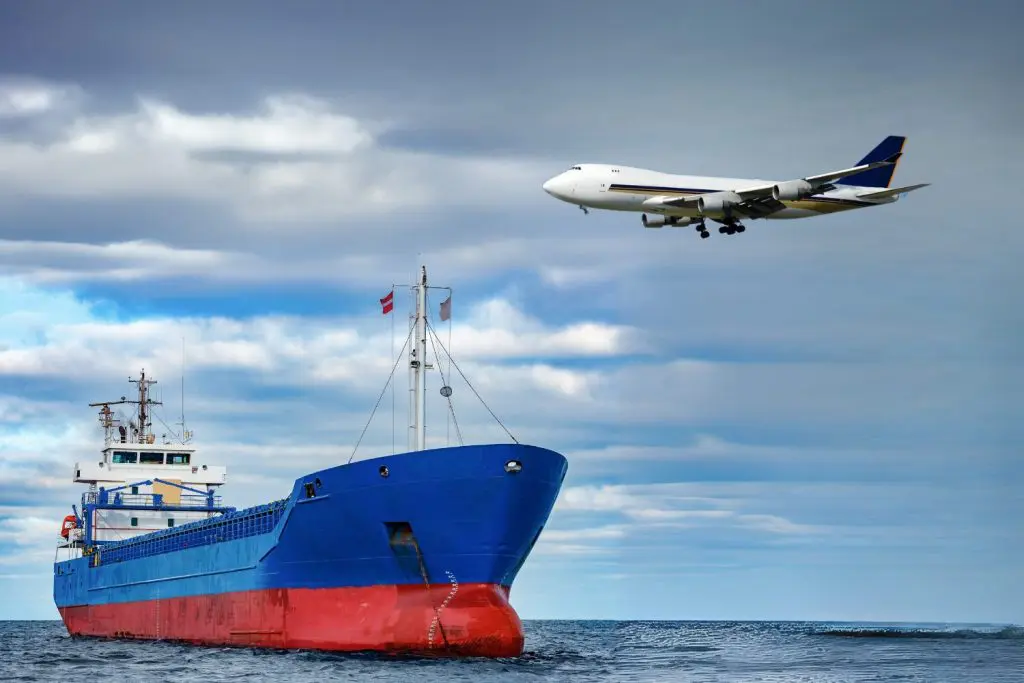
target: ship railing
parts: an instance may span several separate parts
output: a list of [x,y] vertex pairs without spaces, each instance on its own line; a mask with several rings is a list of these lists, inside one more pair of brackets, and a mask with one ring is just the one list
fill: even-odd
[[80,528],[74,528],[69,530],[69,534],[67,538],[60,536],[57,537],[54,562],[67,561],[81,556],[84,536],[84,529]]
[[69,547],[82,542],[84,535],[84,529],[80,528],[73,528],[68,530],[68,538],[58,535],[56,542],[59,547]]
[[212,494],[206,495],[183,494],[175,498],[169,498],[164,494],[136,494],[120,492],[101,491],[97,492],[86,492],[82,498],[83,507],[88,504],[103,508],[154,509],[166,508],[203,510],[221,508],[222,496]]

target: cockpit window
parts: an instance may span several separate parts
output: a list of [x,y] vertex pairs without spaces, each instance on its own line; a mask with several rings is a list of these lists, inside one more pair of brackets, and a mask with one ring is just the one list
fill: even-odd
[[569,170],[582,170],[581,167],[582,166],[574,166]]

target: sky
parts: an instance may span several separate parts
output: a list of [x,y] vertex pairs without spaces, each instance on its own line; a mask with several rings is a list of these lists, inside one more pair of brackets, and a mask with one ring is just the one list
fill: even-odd
[[[185,419],[206,462],[228,467],[227,502],[239,507],[282,497],[301,474],[348,460],[401,347],[410,297],[398,287],[395,318],[382,316],[378,299],[426,264],[432,284],[453,287],[452,322],[434,324],[473,386],[518,439],[565,453],[570,469],[547,526],[511,591],[522,618],[852,620],[1024,623],[1024,534],[1022,230],[1008,208],[1024,174],[1024,87],[1017,32],[1024,10],[1009,1],[925,8],[917,2],[644,2],[390,3],[270,2],[61,4],[40,0],[0,5],[0,619],[54,619],[51,568],[59,523],[82,493],[71,481],[73,463],[97,456],[103,436],[88,403],[120,397],[142,367],[155,378],[168,430],[179,420],[184,352]],[[797,221],[750,221],[744,234],[701,239],[692,229],[644,230],[637,214],[578,210],[543,193],[543,181],[581,162],[617,163],[688,174],[787,179],[848,167],[889,134],[908,136],[895,184],[932,183],[894,205]],[[354,457],[375,457],[405,447],[407,373],[398,371],[395,403],[388,391]],[[456,418],[467,442],[504,442],[506,435],[458,376],[452,381]],[[457,443],[431,376],[427,432],[430,445]]]

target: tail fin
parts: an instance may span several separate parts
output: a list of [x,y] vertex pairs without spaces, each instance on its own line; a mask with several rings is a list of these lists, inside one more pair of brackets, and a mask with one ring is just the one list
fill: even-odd
[[884,160],[897,155],[897,162],[891,165],[873,169],[842,178],[836,182],[837,184],[884,188],[889,187],[905,143],[907,137],[901,136],[888,136],[856,164],[861,165]]

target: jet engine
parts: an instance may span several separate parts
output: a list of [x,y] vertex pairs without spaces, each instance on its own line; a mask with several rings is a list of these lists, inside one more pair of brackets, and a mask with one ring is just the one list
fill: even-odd
[[815,192],[811,184],[804,180],[793,180],[780,183],[773,186],[772,191],[772,195],[775,200],[797,200],[809,196]]
[[728,206],[742,203],[742,198],[734,192],[719,192],[702,195],[697,200],[697,205],[699,212],[703,215],[711,217],[723,217],[728,211]]
[[659,216],[653,216],[649,218],[646,214],[642,214],[642,220],[644,227],[649,228],[674,227],[683,227],[694,223],[698,219],[687,217]]

